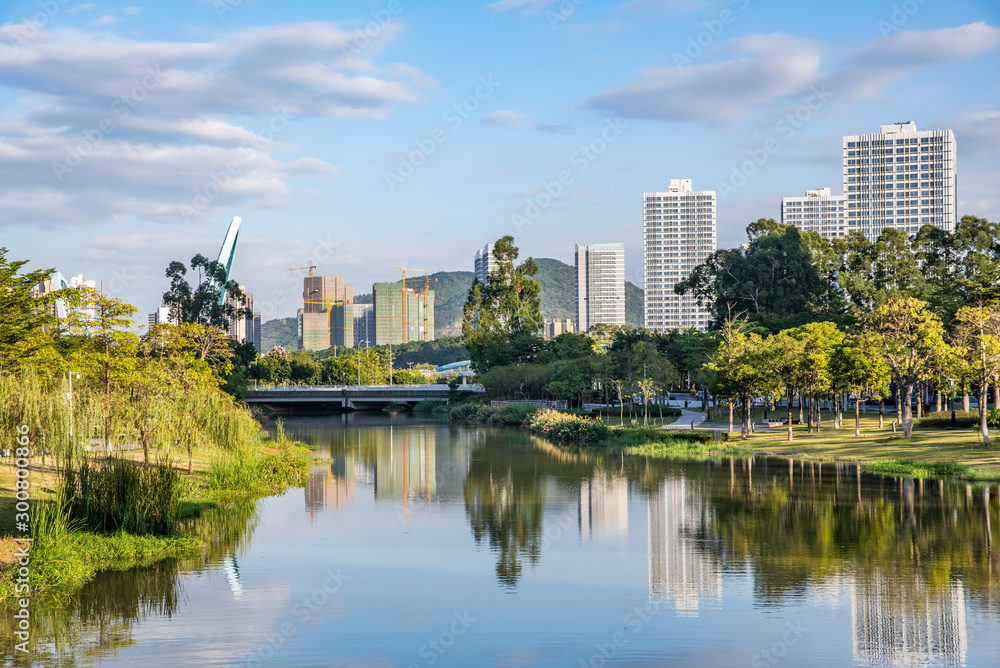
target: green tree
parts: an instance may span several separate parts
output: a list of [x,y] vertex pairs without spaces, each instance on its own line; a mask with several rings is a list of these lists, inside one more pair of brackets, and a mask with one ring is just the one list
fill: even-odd
[[871,354],[881,356],[890,370],[897,392],[897,406],[905,438],[911,438],[913,421],[911,403],[914,385],[932,376],[947,348],[944,339],[944,329],[940,319],[928,308],[928,303],[912,297],[890,298],[862,319],[863,345]]
[[752,410],[752,399],[767,394],[773,394],[775,388],[773,376],[769,372],[762,359],[764,350],[763,341],[759,334],[752,331],[750,324],[744,317],[726,321],[720,331],[721,342],[717,351],[707,366],[716,374],[712,388],[715,395],[738,400],[742,407],[741,438],[747,439],[751,431]]
[[[197,273],[197,280],[193,287],[187,278],[187,269],[184,264],[178,261],[171,262],[165,272],[171,282],[169,290],[163,295],[163,304],[170,308],[171,318],[180,323],[194,323],[218,327],[227,330],[233,322],[245,317],[252,317],[252,313],[236,281],[227,279],[225,266],[218,262],[210,260],[198,253],[190,262],[191,270]],[[220,305],[220,298],[225,293],[226,298]]]
[[811,320],[824,308],[830,287],[820,274],[798,228],[779,224],[769,219],[760,219],[746,228],[750,240],[747,249],[719,250],[694,269],[687,279],[677,284],[674,291],[680,294],[692,294],[700,304],[710,308],[715,322],[720,323],[729,318],[731,313],[744,313],[747,319],[773,332]]
[[854,232],[843,240],[836,241],[842,260],[842,265],[838,277],[839,284],[858,313],[866,313],[889,300],[904,297],[922,298],[926,291],[926,282],[918,264],[917,257],[906,233],[893,228],[885,228],[876,241],[870,241],[860,232]]
[[988,304],[981,303],[975,306],[962,307],[956,314],[952,339],[958,346],[958,353],[978,374],[977,380],[980,387],[980,430],[983,446],[989,446],[988,417],[987,405],[990,385],[1000,382],[1000,304],[995,302]]
[[788,329],[769,336],[762,343],[761,361],[773,377],[774,383],[786,400],[786,416],[787,442],[793,442],[792,417],[792,398],[797,390],[801,389],[805,382],[800,373],[801,366],[800,359],[804,354],[805,346],[803,341],[791,335]]
[[796,357],[796,374],[799,384],[798,389],[807,393],[810,402],[807,417],[807,432],[812,434],[814,422],[818,423],[819,412],[816,398],[829,396],[831,388],[831,379],[829,371],[830,356],[835,347],[843,341],[843,335],[832,322],[817,322],[807,324],[788,331],[789,337],[798,340],[802,345],[799,353]]
[[85,344],[75,351],[71,361],[74,368],[83,370],[98,383],[103,400],[105,448],[110,446],[112,429],[115,425],[124,426],[128,393],[137,371],[138,336],[129,330],[137,308],[116,298],[106,297],[92,288],[84,288],[78,292],[77,300],[69,314],[70,327],[76,331],[86,331]]
[[889,392],[890,372],[883,359],[866,348],[862,339],[857,336],[851,336],[844,339],[832,352],[830,358],[830,373],[834,383],[855,395],[855,437],[860,437],[860,406],[862,401],[872,398],[887,396]]
[[36,285],[48,279],[54,270],[50,269],[21,273],[22,269],[29,261],[7,261],[8,249],[0,247],[0,371],[13,371],[31,362],[40,355],[51,350],[52,337],[58,328],[58,322],[52,311],[52,305],[56,299],[65,296],[66,291],[57,291],[39,298],[34,297],[33,290]]
[[474,280],[463,310],[464,316],[462,326],[463,341],[469,352],[473,368],[479,373],[484,373],[494,366],[518,362],[531,362],[543,344],[537,334],[543,325],[539,283],[533,278],[538,272],[537,264],[530,258],[520,264],[515,264],[519,253],[512,236],[501,237],[494,245],[493,252],[498,268],[491,273],[486,284]]

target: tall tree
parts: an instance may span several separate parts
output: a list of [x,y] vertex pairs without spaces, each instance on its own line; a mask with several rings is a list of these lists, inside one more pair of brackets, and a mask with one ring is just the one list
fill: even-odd
[[788,335],[802,344],[801,350],[797,357],[796,363],[799,388],[808,394],[810,402],[807,420],[807,431],[812,434],[814,422],[818,423],[819,412],[816,399],[828,395],[831,389],[829,367],[830,355],[835,347],[843,341],[843,335],[832,322],[817,322],[808,324],[789,330]]
[[493,252],[498,268],[489,275],[486,285],[474,280],[463,310],[464,316],[462,326],[463,340],[469,352],[472,365],[478,372],[484,372],[496,365],[532,361],[540,349],[542,341],[537,335],[544,323],[540,308],[541,303],[539,282],[533,278],[538,272],[537,264],[530,258],[516,265],[519,253],[512,236],[506,235],[494,244]]
[[57,298],[65,296],[65,291],[57,291],[40,298],[34,297],[33,288],[48,279],[54,270],[48,269],[22,273],[22,269],[29,261],[8,261],[6,248],[0,247],[0,371],[11,371],[30,361],[47,349],[58,326],[58,322],[52,311],[52,304]]
[[959,348],[959,352],[977,372],[980,389],[980,431],[983,445],[988,446],[989,442],[987,405],[990,385],[1000,382],[1000,304],[994,303],[962,307],[956,314],[953,339]]
[[749,322],[742,317],[724,323],[720,331],[721,342],[714,356],[707,366],[716,374],[712,387],[714,394],[739,401],[742,407],[741,438],[746,439],[751,431],[752,401],[756,397],[774,393],[774,382],[762,360],[764,348],[762,337],[751,330]]
[[744,313],[747,319],[773,332],[816,319],[816,313],[825,308],[825,301],[829,294],[828,283],[823,280],[797,227],[779,224],[769,219],[760,219],[746,228],[751,241],[745,249],[721,250],[708,257],[705,262],[694,269],[686,280],[677,284],[674,291],[680,294],[692,294],[700,304],[711,309],[715,323],[721,323],[732,313]]
[[925,294],[926,284],[909,239],[905,233],[893,228],[886,228],[874,242],[870,241],[860,232],[854,232],[843,240],[837,240],[836,246],[840,253],[842,265],[837,277],[839,284],[859,314],[868,312],[890,299],[905,297],[922,298]]
[[911,438],[913,421],[911,403],[914,386],[922,380],[932,377],[939,361],[945,354],[944,328],[939,318],[929,308],[927,302],[911,297],[902,297],[890,299],[863,318],[862,323],[864,347],[872,353],[879,355],[885,360],[896,386],[898,410],[905,438]]
[[112,426],[123,425],[123,417],[128,399],[130,387],[135,378],[138,361],[139,336],[129,330],[137,308],[118,299],[104,296],[92,288],[85,288],[79,291],[79,307],[70,311],[70,325],[73,330],[87,332],[85,345],[74,352],[71,362],[76,368],[85,370],[99,385],[103,400],[105,448],[110,446]]
[[787,442],[793,442],[792,415],[792,398],[797,391],[803,387],[804,381],[800,376],[800,358],[804,353],[804,342],[790,335],[788,330],[784,330],[778,333],[769,336],[763,341],[761,360],[772,376],[775,384],[780,390],[786,401],[786,418]]
[[[198,253],[190,262],[191,270],[198,275],[194,286],[187,280],[187,268],[179,261],[171,261],[165,273],[171,282],[170,288],[163,296],[163,304],[170,308],[171,318],[180,323],[193,323],[217,327],[227,331],[232,323],[245,317],[252,317],[252,313],[247,306],[247,302],[236,281],[227,279],[225,266],[216,261],[212,261]],[[223,293],[227,298],[220,302]]]
[[860,406],[862,401],[870,398],[887,396],[889,392],[890,373],[888,367],[880,356],[871,354],[858,336],[852,336],[844,339],[832,352],[830,358],[830,371],[834,384],[855,395],[855,437],[860,437]]

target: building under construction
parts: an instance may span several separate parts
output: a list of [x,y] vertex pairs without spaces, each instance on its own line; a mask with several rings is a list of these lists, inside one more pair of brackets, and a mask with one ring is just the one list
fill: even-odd
[[435,341],[434,326],[434,290],[429,288],[427,282],[417,278],[410,284],[417,284],[417,289],[405,287],[405,301],[403,282],[375,283],[373,286],[375,322],[375,345],[398,344],[414,341]]
[[298,342],[300,348],[310,350],[322,350],[335,346],[353,347],[353,284],[345,281],[341,276],[313,276],[314,265],[289,270],[309,269],[309,275],[303,278],[303,307],[298,312]]

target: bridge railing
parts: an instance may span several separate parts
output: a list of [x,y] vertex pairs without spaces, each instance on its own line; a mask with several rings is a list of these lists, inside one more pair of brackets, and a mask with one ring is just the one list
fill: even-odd
[[[429,391],[446,392],[451,388],[446,384],[398,385],[400,384],[360,385],[303,385],[281,384],[257,384],[247,392],[266,392],[270,391],[293,392],[343,392],[374,391],[379,390],[384,391],[416,394]],[[484,388],[480,385],[461,386],[461,391],[483,392]]]

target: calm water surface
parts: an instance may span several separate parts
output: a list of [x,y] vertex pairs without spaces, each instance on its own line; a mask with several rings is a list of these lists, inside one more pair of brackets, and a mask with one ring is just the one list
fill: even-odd
[[993,541],[1000,518],[997,489],[858,475],[853,467],[818,466],[785,460],[718,459],[684,462],[567,452],[515,429],[464,427],[400,416],[361,416],[288,420],[286,432],[313,445],[327,462],[314,468],[306,488],[208,516],[198,527],[214,540],[206,558],[165,561],[150,568],[103,575],[66,603],[36,601],[33,612],[37,646],[30,662],[3,647],[8,665],[237,666],[703,666],[1000,665],[1000,559]]

